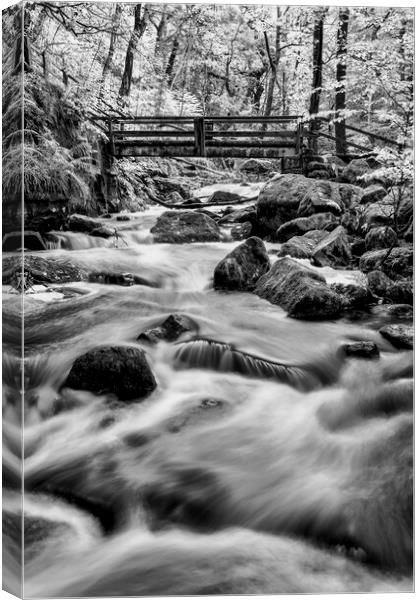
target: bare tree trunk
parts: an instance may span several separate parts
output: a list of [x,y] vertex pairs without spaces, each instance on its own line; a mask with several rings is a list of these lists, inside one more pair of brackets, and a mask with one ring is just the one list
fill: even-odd
[[347,61],[347,44],[349,17],[349,10],[347,7],[339,8],[339,21],[337,35],[337,44],[336,55],[337,59],[336,76],[335,111],[335,123],[336,155],[347,153],[347,147],[345,121],[343,113],[346,107],[346,92],[345,87],[346,83]]
[[273,58],[270,49],[267,34],[264,32],[267,53],[270,64],[270,76],[269,80],[265,106],[264,116],[270,116],[272,110],[274,90],[277,78],[277,71],[280,59],[280,38],[281,32],[279,23],[280,13],[280,9],[278,6],[277,11],[277,19],[275,41],[275,53]]
[[103,67],[102,76],[102,83],[104,82],[107,75],[111,67],[112,61],[114,55],[115,49],[115,43],[117,36],[117,32],[120,21],[122,9],[122,5],[116,2],[114,14],[112,20],[112,27],[110,39],[110,43],[108,53]]
[[135,19],[134,28],[127,48],[124,71],[120,88],[119,93],[120,98],[129,96],[131,87],[134,57],[136,51],[140,40],[146,28],[148,15],[148,11],[147,6],[144,10],[142,18],[141,15],[141,11],[142,5],[137,3],[134,7],[134,15]]
[[175,75],[174,67],[178,52],[179,48],[179,42],[177,34],[176,34],[173,41],[172,46],[171,52],[169,57],[166,69],[166,74],[168,81],[168,85],[171,86]]
[[[315,16],[313,39],[313,57],[312,68],[313,72],[309,111],[311,119],[309,128],[311,133],[315,134],[318,128],[318,124],[314,117],[319,113],[319,109],[322,87],[322,71],[323,63],[322,59],[323,49],[323,34],[324,20],[328,9],[320,9]],[[317,138],[315,136],[311,141],[312,149],[314,153],[318,152]]]
[[166,12],[166,6],[162,4],[162,10],[163,10],[159,24],[157,27],[155,46],[155,50],[154,52],[156,56],[161,49],[162,41],[165,36],[166,32],[166,28],[168,16]]

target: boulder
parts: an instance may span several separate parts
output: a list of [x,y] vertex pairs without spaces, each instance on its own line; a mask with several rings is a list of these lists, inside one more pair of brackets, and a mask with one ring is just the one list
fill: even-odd
[[390,316],[406,320],[408,319],[413,320],[413,306],[406,304],[383,304],[379,306],[381,316],[389,317]]
[[291,220],[279,227],[274,236],[275,241],[283,243],[288,241],[291,237],[303,235],[312,230],[322,230],[331,231],[336,228],[339,223],[339,221],[337,217],[331,213],[321,213],[306,217],[302,217]]
[[307,239],[312,240],[316,244],[328,236],[328,231],[324,230],[315,230],[315,229],[307,232],[301,236]]
[[300,203],[298,211],[298,217],[312,216],[313,214],[329,212],[338,216],[342,214],[342,209],[337,202],[328,198],[323,198],[320,193],[308,193]]
[[393,344],[396,348],[403,349],[413,349],[414,333],[414,328],[411,326],[396,324],[392,324],[381,328],[379,331],[383,337],[384,337]]
[[170,204],[180,204],[182,203],[184,199],[178,191],[172,191],[165,197],[165,201]]
[[160,215],[151,232],[156,243],[180,243],[199,242],[220,241],[221,235],[218,226],[213,219],[201,213],[190,211],[168,211]]
[[304,236],[295,236],[286,242],[282,244],[281,248],[277,255],[279,257],[289,256],[295,258],[306,259],[310,259],[312,255],[313,250],[317,243],[313,240]]
[[75,232],[90,233],[94,230],[100,227],[100,223],[96,220],[88,217],[84,215],[76,214],[71,214],[68,219],[68,230]]
[[243,201],[243,197],[238,194],[223,190],[216,190],[207,200],[208,203],[219,204],[236,204]]
[[260,277],[266,273],[270,268],[270,261],[264,244],[260,238],[256,237],[251,237],[237,247],[218,263],[214,272],[214,288],[220,290],[252,291]]
[[369,305],[375,303],[375,299],[368,287],[355,284],[335,283],[330,286],[333,291],[340,295],[343,307],[346,309],[358,309],[365,308]]
[[382,226],[391,226],[393,225],[395,213],[394,208],[394,204],[389,201],[388,196],[380,201],[366,206],[360,216],[360,227],[362,231],[367,232],[371,229]]
[[258,282],[255,290],[256,294],[274,304],[278,304],[287,311],[289,317],[305,319],[319,319],[336,317],[341,312],[341,298],[326,285],[325,279],[320,274],[290,258],[281,258],[271,268]]
[[243,172],[262,174],[270,172],[273,169],[271,161],[262,159],[247,159],[238,169]]
[[300,203],[298,211],[298,216],[309,216],[321,212],[331,212],[338,216],[345,210],[359,201],[360,195],[360,189],[356,186],[341,183],[337,183],[323,180],[314,182],[309,188],[307,193]]
[[352,242],[350,248],[351,246],[351,252],[353,257],[360,258],[366,251],[366,245],[365,240],[361,238],[358,238]]
[[251,234],[253,228],[252,223],[248,222],[240,223],[234,225],[231,230],[231,236],[233,240],[243,240],[248,238]]
[[194,320],[187,316],[182,314],[170,314],[165,320],[165,321],[156,327],[150,328],[141,333],[138,337],[137,340],[153,344],[163,340],[165,341],[172,342],[178,339],[183,334],[191,331],[197,334],[199,329],[198,325]]
[[413,205],[413,193],[409,190],[396,204],[396,212],[395,216],[398,229],[398,231],[405,231],[412,229],[413,221],[413,214],[414,210]]
[[119,214],[121,215],[117,215],[116,220],[120,222],[124,222],[132,220],[131,219],[130,215],[126,214]]
[[107,238],[113,237],[115,234],[115,230],[112,229],[103,225],[101,226],[96,228],[90,232],[91,236]]
[[127,401],[146,398],[156,387],[156,380],[146,358],[144,351],[139,348],[124,346],[103,346],[89,351],[75,360],[63,387],[69,387],[75,389],[88,391],[99,394],[113,393],[122,401]]
[[388,288],[392,283],[392,280],[380,270],[374,270],[369,272],[367,276],[368,282],[368,287],[372,293],[379,297],[384,297]]
[[104,284],[116,285],[127,286],[131,286],[135,284],[135,282],[133,274],[129,273],[106,272],[102,271],[103,272],[93,272],[89,273],[89,281]]
[[368,187],[364,182],[363,175],[366,175],[370,173],[372,169],[366,159],[353,159],[343,170],[341,176],[342,180],[354,184],[363,185],[361,186]]
[[395,303],[400,304],[404,304],[413,305],[413,279],[407,279],[394,282],[390,282],[386,289],[385,294],[386,299],[390,300]]
[[374,359],[379,358],[379,351],[377,345],[373,342],[365,341],[356,342],[343,345],[343,348],[346,356],[353,358]]
[[7,233],[3,236],[2,247],[3,252],[13,252],[22,250],[29,251],[46,250],[47,248],[44,240],[38,231],[33,231],[25,230],[22,237],[22,232],[20,231],[11,232]]
[[366,236],[365,241],[367,251],[372,250],[378,249],[389,248],[398,245],[398,236],[392,228],[388,226],[382,226],[370,229]]
[[307,215],[322,212],[327,208],[328,201],[333,212],[338,212],[345,209],[359,199],[361,191],[355,186],[327,181],[307,178],[300,175],[289,174],[285,175],[277,175],[264,186],[260,193],[257,204],[257,223],[263,235],[273,234],[281,225],[299,216],[298,211]]
[[232,208],[227,212],[218,220],[218,224],[221,225],[235,223],[239,223],[250,222],[254,224],[256,220],[256,210],[255,206],[251,206],[235,210]]
[[338,226],[325,238],[318,243],[314,249],[312,255],[314,262],[317,266],[322,266],[344,267],[348,266],[352,259],[352,255],[351,250],[346,232],[342,226]]
[[413,249],[412,245],[408,245],[389,249],[375,250],[367,252],[361,256],[359,264],[360,270],[365,273],[376,270],[381,270],[387,275],[392,278],[397,279],[408,277],[412,277],[413,273]]
[[364,207],[357,204],[345,210],[341,218],[341,223],[346,229],[349,234],[358,236],[362,235],[364,237],[366,232],[362,228],[363,219]]
[[376,202],[384,198],[387,194],[386,190],[383,186],[379,185],[371,185],[364,190],[361,196],[360,201],[361,204],[367,204]]
[[296,217],[300,202],[306,194],[309,186],[314,183],[302,175],[290,174],[284,175],[277,175],[269,181],[267,183],[260,192],[256,207],[256,214],[258,226],[263,235],[273,234],[282,224]]
[[320,160],[313,160],[308,163],[307,166],[308,171],[324,170],[328,167],[326,163],[325,164],[323,160],[319,159]]
[[[23,265],[26,274],[33,284],[64,283],[76,281],[86,280],[88,276],[87,272],[83,269],[72,264],[69,260],[62,258],[46,258],[38,256],[25,255]],[[14,285],[16,282],[16,274],[20,277],[22,270],[22,256],[11,256],[3,258],[2,280],[4,285]]]

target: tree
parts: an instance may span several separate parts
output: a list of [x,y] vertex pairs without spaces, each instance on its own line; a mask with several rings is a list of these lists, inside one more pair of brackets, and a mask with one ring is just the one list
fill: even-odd
[[118,29],[120,22],[122,9],[122,5],[120,3],[116,3],[113,18],[113,22],[112,29],[110,35],[110,42],[108,52],[104,64],[102,72],[102,78],[100,92],[99,94],[102,99],[103,96],[105,80],[110,70],[115,51],[115,47],[117,36]]
[[[328,9],[321,8],[315,12],[315,16],[313,34],[312,78],[312,85],[310,99],[309,114],[311,119],[310,124],[310,132],[315,135],[318,127],[315,117],[319,112],[320,101],[322,88],[323,58],[324,21]],[[312,146],[315,153],[318,151],[316,137],[313,139]]]
[[345,121],[344,112],[346,108],[346,84],[347,62],[347,45],[349,21],[349,15],[350,11],[347,7],[339,8],[339,15],[337,35],[337,46],[336,55],[337,59],[336,72],[335,112],[335,125],[336,151],[337,155],[343,154],[347,154],[347,147]]
[[141,14],[142,5],[137,3],[134,7],[134,28],[126,52],[125,65],[120,88],[119,93],[120,98],[129,96],[131,87],[133,70],[134,56],[147,25],[148,13],[147,7],[145,7],[142,17]]

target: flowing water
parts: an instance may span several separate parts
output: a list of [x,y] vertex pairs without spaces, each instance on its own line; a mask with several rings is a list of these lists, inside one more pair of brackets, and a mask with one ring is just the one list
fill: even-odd
[[[161,208],[134,215],[130,222],[117,223],[120,238],[107,240],[68,232],[56,232],[56,247],[38,255],[67,258],[88,270],[130,272],[151,284],[128,287],[85,282],[55,286],[54,292],[38,289],[25,295],[24,432],[25,597],[117,596],[263,593],[404,591],[412,588],[412,352],[397,352],[377,331],[388,318],[375,312],[358,319],[312,322],[289,319],[283,310],[252,294],[215,292],[210,285],[215,264],[239,242],[201,243],[180,245],[154,244],[150,230]],[[145,401],[122,404],[115,397],[61,388],[76,357],[99,345],[139,345],[137,335],[176,312],[189,316],[200,326],[198,340],[186,334],[179,342],[144,346],[159,386]],[[3,288],[5,318],[4,333],[4,509],[6,514],[5,553],[5,578],[8,589],[16,590],[19,573],[19,531],[20,405],[19,386],[21,377],[17,352],[19,338],[18,299],[8,288]],[[340,346],[352,340],[375,341],[382,354],[377,361],[346,360]],[[358,281],[361,273],[321,269],[328,281]],[[274,262],[278,246],[266,244]]]

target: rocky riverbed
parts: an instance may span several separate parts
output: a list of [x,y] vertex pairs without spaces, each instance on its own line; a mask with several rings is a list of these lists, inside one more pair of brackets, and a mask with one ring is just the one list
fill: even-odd
[[[206,206],[154,207],[142,212],[95,216],[71,215],[63,229],[48,231],[49,250],[25,253],[24,282],[19,278],[19,255],[11,253],[3,257],[5,470],[7,570],[13,578],[17,550],[13,524],[18,512],[20,408],[18,352],[21,334],[16,290],[24,285],[25,335],[25,521],[38,528],[25,547],[28,588],[34,597],[48,592],[51,596],[169,594],[407,591],[412,587],[412,358],[413,252],[408,195],[397,206],[385,181],[367,187],[360,178],[362,165],[354,165],[332,180],[293,174],[273,176],[265,182],[196,191],[193,200]],[[332,175],[318,164],[313,172]]]

